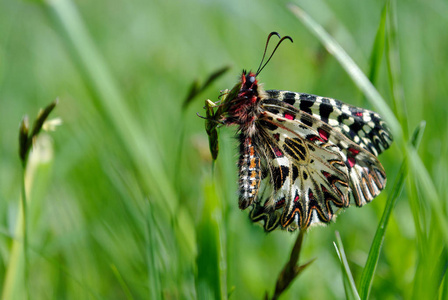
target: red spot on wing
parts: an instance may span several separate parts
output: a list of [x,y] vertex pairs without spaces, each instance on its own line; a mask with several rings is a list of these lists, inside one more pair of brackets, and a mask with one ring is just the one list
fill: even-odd
[[326,172],[327,171],[322,171],[322,174],[327,178],[329,178],[331,176],[330,173]]
[[319,137],[314,135],[307,138],[309,139],[307,140],[311,141],[320,140],[318,141],[324,142],[324,140],[323,140]]
[[282,157],[283,155],[284,154],[280,151],[281,150],[276,147],[273,148],[275,149],[273,149],[276,156],[277,157]]
[[310,190],[309,191],[309,195],[308,195],[310,200],[313,200],[314,198],[313,192]]
[[349,149],[347,150],[355,156],[361,151],[353,148],[347,148]]
[[318,132],[321,138],[325,141],[329,140],[328,139],[329,134],[321,128],[320,129],[319,127]]
[[360,117],[364,116],[363,115],[363,113],[361,112],[357,112],[356,111],[355,116]]
[[350,167],[353,168],[354,164],[355,166],[355,162],[356,162],[354,157],[348,157],[347,161]]
[[278,209],[284,206],[285,202],[285,198],[284,198],[280,199],[280,200],[276,202],[275,207],[275,209]]
[[294,199],[294,202],[297,202],[299,200],[299,196],[297,194]]
[[285,112],[284,117],[289,120],[294,120],[294,116],[288,113],[286,113]]

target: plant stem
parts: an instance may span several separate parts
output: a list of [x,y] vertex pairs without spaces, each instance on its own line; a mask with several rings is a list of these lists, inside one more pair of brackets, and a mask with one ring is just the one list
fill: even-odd
[[28,225],[27,218],[27,202],[25,182],[26,176],[26,159],[22,166],[22,195],[21,199],[22,205],[22,211],[23,219],[22,217],[23,225],[23,244],[24,266],[24,284],[26,292],[26,299],[30,299],[29,290],[29,268],[28,245],[28,236],[27,223]]
[[315,260],[313,259],[303,265],[298,266],[297,264],[299,259],[302,246],[303,240],[306,230],[301,230],[298,236],[291,252],[290,258],[279,275],[277,280],[274,294],[271,299],[276,300],[289,286],[298,275],[310,264]]

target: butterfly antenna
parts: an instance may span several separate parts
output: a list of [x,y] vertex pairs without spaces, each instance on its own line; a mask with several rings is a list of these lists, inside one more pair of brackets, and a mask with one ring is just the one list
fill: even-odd
[[[272,53],[268,59],[264,64],[262,67],[261,64],[256,73],[257,76],[260,72],[261,72],[271,59],[276,51],[277,49],[283,41],[287,39],[291,41],[293,44],[293,41],[291,37],[289,36],[284,36],[284,37],[280,39],[280,40],[274,49]],[[270,36],[274,33],[271,33],[268,38],[268,42],[269,40]],[[264,58],[265,54],[264,56],[263,54],[263,60]],[[265,52],[266,54],[266,50],[265,48]],[[266,47],[267,49],[267,44]]]
[[278,36],[280,38],[282,37],[276,32],[271,32],[268,36],[265,47],[262,59],[259,66],[257,70],[257,74],[258,74],[261,67],[263,63],[266,53],[269,42],[271,37],[274,35]]

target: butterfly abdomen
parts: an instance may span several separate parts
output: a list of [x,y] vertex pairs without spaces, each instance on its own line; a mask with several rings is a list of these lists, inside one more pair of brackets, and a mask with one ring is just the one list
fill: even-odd
[[261,180],[261,175],[260,158],[255,146],[251,138],[241,133],[239,139],[240,137],[240,156],[238,165],[239,171],[239,205],[240,209],[245,209],[252,204],[255,200],[257,196]]

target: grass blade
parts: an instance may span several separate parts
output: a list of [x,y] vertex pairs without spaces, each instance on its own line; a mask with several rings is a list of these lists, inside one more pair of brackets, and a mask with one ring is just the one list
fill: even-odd
[[[360,294],[362,299],[368,299],[374,275],[378,262],[387,226],[389,219],[398,197],[401,194],[408,171],[408,166],[405,158],[401,166],[396,180],[392,189],[392,193],[389,196],[386,203],[381,220],[377,228],[369,253],[361,278],[359,288]],[[413,146],[418,147],[422,137],[425,127],[425,122],[421,122],[419,126],[415,130],[412,141]]]
[[420,191],[420,195],[425,195],[425,201],[429,203],[433,215],[434,215],[444,239],[444,243],[448,246],[448,221],[446,215],[444,214],[445,210],[439,197],[435,186],[428,171],[423,163],[416,150],[412,147],[408,147],[409,158],[411,170],[414,176],[416,184]]
[[396,11],[396,2],[393,0],[388,0],[386,4],[388,13],[387,12],[386,25],[386,54],[387,67],[391,92],[395,115],[397,116],[402,126],[405,136],[408,135],[407,117],[407,112],[401,77],[401,72],[400,57],[397,34],[398,29]]
[[147,204],[146,219],[146,232],[145,237],[146,251],[145,256],[147,268],[148,276],[148,288],[150,299],[158,299],[162,297],[162,290],[160,280],[160,271],[157,266],[157,258],[161,256],[159,247],[160,243],[155,236],[157,231],[156,228],[156,223],[154,217],[154,210],[150,202],[148,200]]
[[382,58],[385,46],[386,23],[386,19],[388,12],[388,7],[386,2],[382,11],[380,22],[375,38],[370,57],[370,69],[368,79],[374,84],[376,80],[377,74],[381,65]]
[[196,286],[198,299],[222,299],[226,298],[227,293],[224,282],[225,270],[225,263],[222,251],[220,230],[221,216],[221,211],[219,197],[216,192],[214,183],[208,181],[205,185],[204,190],[205,200],[201,218],[197,230],[197,244],[198,248],[197,265],[197,275]]
[[336,231],[335,236],[336,234],[336,243],[334,243],[339,259],[340,259],[343,276],[344,286],[345,291],[347,300],[348,299],[360,299],[356,286],[347,261],[344,249],[341,238],[340,237],[339,232]]
[[147,140],[147,135],[136,121],[126,103],[125,99],[100,53],[96,48],[75,5],[69,0],[48,0],[45,5],[57,27],[60,31],[62,39],[70,50],[73,59],[81,73],[86,85],[92,93],[92,99],[105,111],[105,117],[109,120],[113,130],[122,143],[132,160],[135,168],[142,179],[142,185],[147,186],[150,191],[158,196],[152,199],[156,200],[163,199],[163,203],[160,207],[166,207],[170,213],[174,214],[176,194],[167,174],[162,165],[159,152],[154,144],[142,142]]
[[133,298],[130,290],[123,277],[120,272],[115,265],[111,264],[111,266],[110,266],[112,271],[120,285],[125,295],[126,299],[131,300],[135,299]]
[[448,299],[448,279],[447,272],[445,272],[445,275],[443,279],[443,283],[442,287],[441,298],[439,299]]
[[190,89],[187,96],[183,102],[183,106],[182,107],[184,111],[188,105],[199,95],[207,89],[212,83],[218,79],[227,72],[230,68],[230,66],[225,66],[210,74],[202,85],[200,85],[199,80],[195,80],[190,87]]

